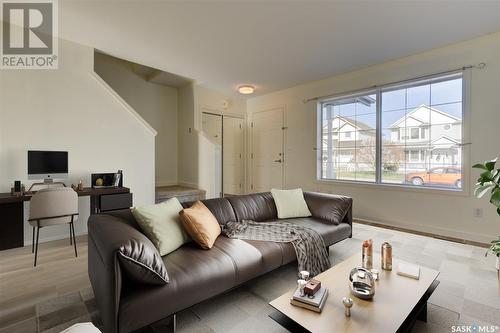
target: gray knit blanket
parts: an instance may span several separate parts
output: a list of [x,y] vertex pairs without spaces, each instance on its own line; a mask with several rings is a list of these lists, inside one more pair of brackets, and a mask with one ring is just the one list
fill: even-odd
[[314,276],[330,268],[329,256],[322,238],[315,230],[296,224],[288,222],[257,222],[245,220],[241,222],[228,222],[224,227],[223,233],[228,237],[233,238],[247,240],[269,241],[276,242],[288,242],[292,243],[296,253],[299,271],[307,271]]

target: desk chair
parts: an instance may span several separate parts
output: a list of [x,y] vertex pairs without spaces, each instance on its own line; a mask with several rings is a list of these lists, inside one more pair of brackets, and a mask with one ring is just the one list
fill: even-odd
[[[35,255],[34,260],[34,267],[36,267],[37,260],[38,244],[40,228],[50,226],[64,224],[69,224],[70,228],[70,244],[74,244],[75,257],[77,257],[77,253],[74,224],[78,216],[78,197],[76,192],[72,188],[60,187],[55,188],[47,188],[36,192],[31,199],[30,208],[30,216],[28,221],[33,228],[33,236],[32,251]],[[36,229],[36,244],[35,241],[35,227]]]

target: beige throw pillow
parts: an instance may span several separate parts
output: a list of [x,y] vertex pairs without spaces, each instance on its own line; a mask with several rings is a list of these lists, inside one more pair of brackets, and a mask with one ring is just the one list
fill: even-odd
[[189,208],[183,209],[179,214],[183,225],[186,231],[196,243],[197,243],[204,249],[210,249],[221,232],[221,228],[215,217],[211,212],[201,201],[197,201]]
[[271,192],[277,208],[278,218],[283,219],[287,218],[304,217],[308,217],[312,215],[310,211],[304,198],[303,191],[299,188],[300,189],[286,190],[282,190],[272,189]]
[[158,204],[142,206],[132,208],[132,212],[143,232],[148,237],[158,250],[161,256],[163,256],[175,250],[184,244],[190,241],[188,234],[184,230],[180,222],[179,213],[183,208],[177,198],[172,198],[164,202]]

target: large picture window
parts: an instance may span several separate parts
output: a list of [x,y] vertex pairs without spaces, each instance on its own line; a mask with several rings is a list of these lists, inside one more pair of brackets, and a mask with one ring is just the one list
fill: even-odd
[[320,101],[320,125],[319,178],[326,180],[354,181],[385,184],[397,184],[409,186],[429,187],[458,190],[462,189],[463,105],[463,80],[461,73],[406,83],[402,85],[382,87],[372,90]]

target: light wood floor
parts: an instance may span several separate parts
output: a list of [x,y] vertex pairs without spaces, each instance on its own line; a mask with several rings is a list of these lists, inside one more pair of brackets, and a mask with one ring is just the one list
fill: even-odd
[[36,303],[58,296],[90,287],[90,283],[87,271],[87,235],[77,237],[78,259],[74,255],[74,250],[69,242],[69,238],[39,244],[37,267],[33,267],[33,260],[34,256],[31,252],[31,246],[0,251],[0,322],[14,320],[19,320],[19,318],[11,318],[12,312],[18,317],[21,309],[26,309],[27,314]]
[[[500,327],[500,285],[495,268],[493,256],[484,257],[484,248],[390,230],[367,225],[355,224],[352,237],[330,247],[330,262],[336,264],[359,252],[363,240],[372,239],[377,245],[387,240],[393,245],[393,253],[397,258],[441,271],[440,284],[429,301],[428,323],[418,322],[413,332],[451,332],[451,325],[493,325]],[[32,332],[57,333],[68,326],[60,322],[70,323],[90,320],[89,316],[76,318],[81,313],[74,313],[76,308],[89,315],[93,311],[83,311],[82,299],[93,299],[87,271],[87,236],[80,236],[77,241],[80,256],[76,259],[68,239],[40,244],[38,267],[33,268],[33,257],[30,246],[0,252],[0,333],[27,333]],[[268,316],[269,307],[267,303],[295,286],[297,274],[295,263],[266,274],[247,283],[242,287],[181,312],[178,316],[178,332],[210,332],[225,333],[254,332],[286,332]],[[77,295],[78,307],[73,306],[74,297],[67,297],[73,293]]]

